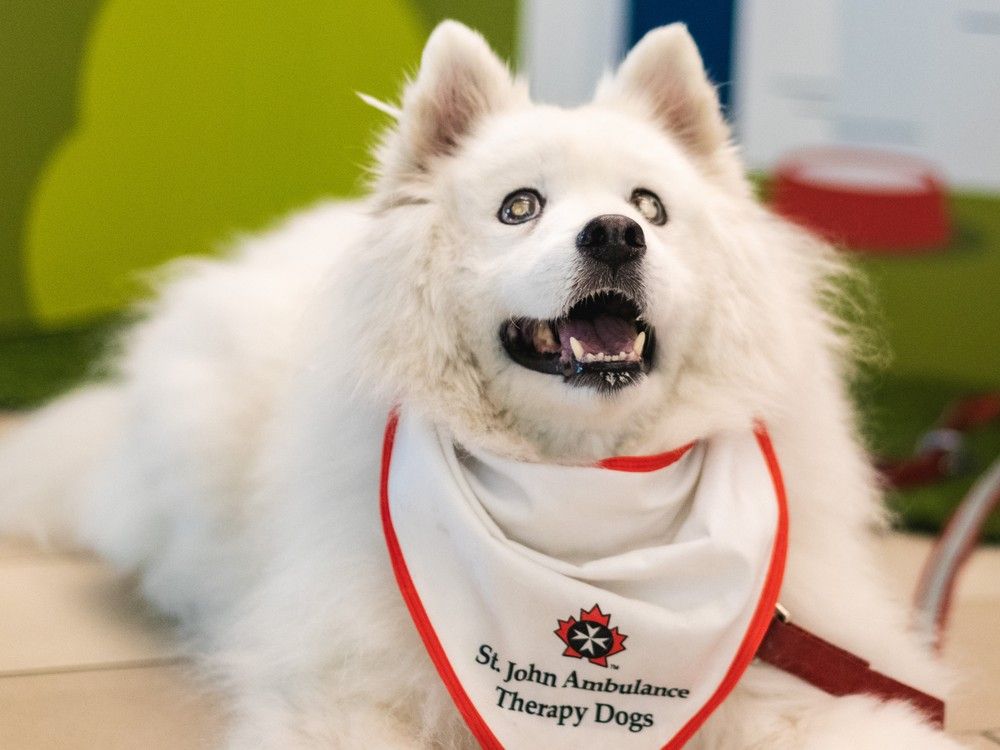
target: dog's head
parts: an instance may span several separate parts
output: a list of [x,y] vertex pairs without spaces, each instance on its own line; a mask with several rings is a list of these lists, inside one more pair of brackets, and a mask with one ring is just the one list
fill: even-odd
[[367,324],[366,378],[381,379],[397,397],[433,413],[463,436],[511,453],[577,461],[624,449],[653,449],[749,418],[778,395],[796,356],[801,320],[821,318],[814,303],[814,265],[803,260],[802,238],[755,204],[694,42],[681,24],[652,31],[631,51],[615,75],[603,80],[591,104],[571,110],[531,104],[523,83],[516,81],[479,35],[452,21],[436,28],[425,48],[420,72],[404,93],[400,116],[378,150],[369,257],[356,259],[365,274],[357,304],[376,307]]

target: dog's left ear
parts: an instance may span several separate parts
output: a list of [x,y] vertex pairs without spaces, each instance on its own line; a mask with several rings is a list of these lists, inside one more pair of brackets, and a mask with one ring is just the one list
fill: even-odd
[[419,74],[405,90],[399,125],[399,131],[409,168],[422,171],[433,157],[449,155],[485,115],[528,100],[523,86],[515,84],[507,67],[495,54],[481,35],[458,22],[445,20],[437,26],[430,36],[423,52]]
[[729,146],[730,131],[723,117],[715,87],[709,80],[696,45],[683,23],[676,23],[649,31],[625,58],[615,75],[602,81],[595,95],[595,103],[640,108],[684,147],[693,157],[712,163],[731,157]]

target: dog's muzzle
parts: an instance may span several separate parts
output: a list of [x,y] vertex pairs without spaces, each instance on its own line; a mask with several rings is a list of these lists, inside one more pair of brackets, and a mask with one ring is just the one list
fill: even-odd
[[517,365],[542,373],[561,376],[568,384],[593,387],[605,391],[614,391],[637,383],[651,370],[654,361],[655,339],[653,328],[643,320],[641,307],[630,295],[619,289],[604,290],[588,294],[574,303],[563,317],[552,319],[511,318],[501,326],[500,339],[506,353]]

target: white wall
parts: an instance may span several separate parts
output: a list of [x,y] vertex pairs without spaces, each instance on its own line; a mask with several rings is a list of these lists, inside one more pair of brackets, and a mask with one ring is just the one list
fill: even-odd
[[934,161],[955,186],[1000,190],[1000,0],[743,0],[738,15],[735,99],[736,123],[750,163],[755,168],[768,168],[787,150],[807,145],[838,144],[880,147],[917,154]]
[[613,69],[620,58],[625,44],[627,30],[625,26],[628,10],[627,0],[522,0],[519,38],[521,43],[520,57],[521,67],[530,77],[533,97],[539,101],[570,106],[588,101],[603,71]]

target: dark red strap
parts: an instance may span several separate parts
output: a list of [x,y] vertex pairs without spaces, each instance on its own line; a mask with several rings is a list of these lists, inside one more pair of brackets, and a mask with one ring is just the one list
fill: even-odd
[[900,490],[904,490],[929,485],[959,473],[962,460],[962,445],[953,450],[938,447],[922,450],[912,457],[905,459],[880,461],[877,467],[882,475],[887,486]]
[[988,425],[1000,418],[1000,391],[980,394],[963,399],[952,405],[943,417],[942,422],[944,427],[965,432]]
[[870,668],[869,662],[777,616],[773,620],[757,652],[758,658],[811,684],[834,696],[869,694],[885,700],[900,700],[908,702],[921,711],[938,727],[943,727],[945,706],[941,700],[895,680]]
[[987,392],[965,398],[952,403],[937,421],[936,426],[923,435],[917,450],[912,456],[898,459],[883,459],[878,462],[878,468],[888,486],[900,489],[906,489],[922,486],[964,473],[968,468],[968,453],[964,443],[964,434],[982,428],[1000,419],[1000,392]]

